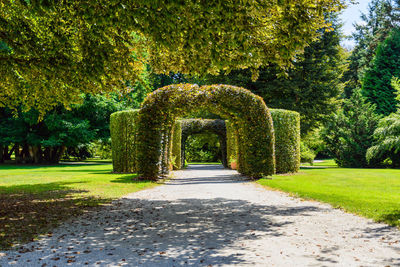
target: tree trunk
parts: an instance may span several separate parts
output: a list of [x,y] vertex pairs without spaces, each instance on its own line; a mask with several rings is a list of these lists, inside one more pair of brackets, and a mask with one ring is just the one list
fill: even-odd
[[4,163],[5,159],[4,155],[5,156],[4,150],[5,146],[1,145],[0,146],[0,154],[1,152],[0,157],[0,163]]
[[15,144],[15,162],[17,163],[21,163],[21,158],[19,145],[17,144]]
[[38,164],[43,162],[42,154],[42,150],[40,145],[36,145],[38,146],[33,146],[32,148],[33,156],[33,160],[35,164]]
[[65,152],[67,148],[65,147],[67,146],[60,146],[56,147],[47,148],[45,149],[49,149],[48,151],[49,158],[47,162],[55,164],[60,162],[62,156]]

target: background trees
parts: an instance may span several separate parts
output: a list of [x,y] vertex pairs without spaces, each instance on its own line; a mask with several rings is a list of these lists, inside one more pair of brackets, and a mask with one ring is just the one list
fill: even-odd
[[0,147],[3,152],[0,161],[10,160],[10,153],[14,152],[17,163],[57,163],[68,149],[71,154],[79,155],[79,147],[87,144],[92,141],[101,139],[107,142],[110,136],[109,129],[109,118],[111,113],[125,108],[124,102],[120,102],[115,98],[107,98],[104,96],[95,96],[87,95],[83,97],[83,103],[70,106],[70,111],[61,106],[56,107],[45,115],[41,121],[38,121],[39,112],[35,110],[24,112],[20,111],[17,117],[12,116],[12,111],[6,108],[1,109],[2,113],[0,120]]
[[341,77],[345,69],[345,53],[343,49],[340,45],[340,24],[335,14],[329,14],[327,19],[332,25],[331,29],[324,28],[318,31],[319,38],[313,42],[305,49],[304,54],[298,55],[292,63],[293,67],[284,76],[279,66],[273,65],[261,69],[257,81],[251,81],[251,72],[248,70],[240,70],[231,72],[227,75],[211,76],[206,79],[208,83],[220,83],[241,86],[250,90],[256,94],[262,96],[268,107],[287,109],[296,111],[301,114],[301,130],[303,136],[314,129],[320,127],[323,122],[337,109],[339,103],[337,98],[341,93],[343,89],[343,85],[341,81]]
[[350,99],[344,100],[341,110],[331,118],[323,131],[322,136],[326,144],[326,147],[330,154],[335,160],[340,167],[369,167],[374,166],[374,162],[368,162],[366,159],[366,151],[373,143],[373,134],[378,124],[380,117],[375,112],[375,108],[370,103],[366,103],[359,90],[356,90]]
[[356,31],[351,35],[356,44],[352,50],[348,60],[349,64],[348,68],[344,74],[343,79],[346,83],[344,94],[345,98],[350,98],[354,89],[357,88],[361,88],[361,82],[364,76],[365,70],[370,67],[376,51],[375,51],[379,43],[386,39],[392,29],[399,26],[400,20],[399,0],[372,0],[369,6],[367,14],[361,14],[362,23],[355,25]]

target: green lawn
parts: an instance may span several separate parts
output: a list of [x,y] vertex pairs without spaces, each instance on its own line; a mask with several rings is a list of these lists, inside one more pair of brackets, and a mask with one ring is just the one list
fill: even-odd
[[256,181],[260,184],[275,189],[281,190],[306,199],[312,199],[332,204],[336,208],[341,208],[347,211],[373,219],[379,222],[385,222],[391,225],[400,226],[400,170],[396,169],[363,169],[337,168],[333,161],[330,160],[322,163],[316,163],[313,167],[303,166],[298,174],[290,175],[275,175],[270,178],[266,178]]
[[112,174],[112,164],[78,164],[76,165],[33,166],[13,165],[0,165],[0,249],[6,249],[15,244],[26,242],[36,238],[42,234],[49,234],[52,228],[71,217],[81,214],[129,193],[157,184],[153,182],[135,180],[136,174]]
[[222,165],[222,163],[220,162],[190,162],[187,164],[192,165]]

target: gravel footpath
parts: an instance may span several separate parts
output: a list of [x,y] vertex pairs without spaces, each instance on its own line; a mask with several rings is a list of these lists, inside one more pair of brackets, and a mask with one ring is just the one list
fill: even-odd
[[174,178],[165,185],[131,194],[99,211],[90,213],[74,219],[55,230],[52,236],[26,245],[16,251],[0,251],[0,266],[138,266],[181,266],[185,265],[204,266],[240,265],[257,266],[400,266],[400,233],[397,229],[333,209],[328,205],[297,199],[275,191],[269,191],[246,180],[234,171],[211,165],[192,165],[188,170],[174,172]]

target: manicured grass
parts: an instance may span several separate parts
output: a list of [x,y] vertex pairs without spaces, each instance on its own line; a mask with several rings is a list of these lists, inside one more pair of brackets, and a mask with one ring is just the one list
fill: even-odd
[[194,165],[222,165],[222,163],[220,162],[190,162],[187,164]]
[[42,234],[47,234],[54,227],[73,216],[81,214],[129,193],[153,186],[157,183],[146,181],[136,181],[136,174],[112,174],[112,164],[91,164],[83,164],[44,166],[4,165],[0,165],[0,249],[6,249],[16,244],[30,241]]
[[[323,159],[321,163],[319,160],[316,160],[312,166],[318,166],[329,167],[338,167],[334,160],[332,159],[324,159],[324,161]],[[302,163],[301,166],[311,166],[309,163]]]
[[333,167],[336,165],[331,161],[314,164],[314,167],[303,167],[298,174],[290,175],[275,175],[270,178],[261,179],[257,182],[262,185],[287,192],[303,198],[316,200],[329,203],[336,208],[341,208],[347,211],[373,219],[379,222],[385,222],[394,226],[400,226],[400,170],[396,169],[354,169]]

